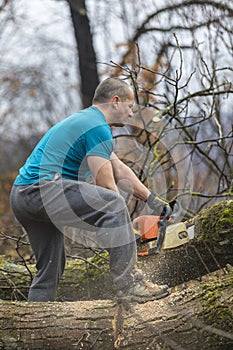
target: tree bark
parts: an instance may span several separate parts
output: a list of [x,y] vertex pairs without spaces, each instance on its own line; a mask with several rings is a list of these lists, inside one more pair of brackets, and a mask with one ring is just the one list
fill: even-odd
[[73,22],[75,36],[78,50],[79,66],[81,81],[81,91],[83,106],[84,108],[90,106],[92,103],[92,99],[94,95],[94,92],[99,82],[98,74],[97,70],[95,50],[94,50],[91,31],[85,3],[85,0],[67,0],[70,6],[72,22]]
[[233,290],[233,276],[232,267],[228,266],[228,270],[216,272],[203,278],[201,282],[192,281],[185,285],[173,288],[172,293],[166,298],[155,301],[150,301],[144,304],[124,303],[119,304],[111,300],[103,300],[71,302],[37,303],[0,301],[0,349],[44,349],[96,349],[100,350],[125,349],[135,349],[142,350],[149,349],[210,350],[231,349],[233,344],[233,320],[232,316],[233,310],[232,300]]

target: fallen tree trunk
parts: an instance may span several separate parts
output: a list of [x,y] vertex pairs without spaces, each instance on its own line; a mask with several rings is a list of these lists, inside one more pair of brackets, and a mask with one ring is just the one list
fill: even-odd
[[52,349],[85,349],[100,350],[125,349],[150,350],[155,349],[204,350],[231,350],[233,345],[233,272],[230,265],[227,270],[221,270],[216,273],[203,277],[202,282],[194,281],[174,288],[168,297],[157,301],[151,301],[144,304],[119,304],[109,300],[103,300],[70,302],[38,303],[0,301],[0,349],[29,349],[43,350]]
[[[192,220],[189,224],[195,224],[195,238],[188,243],[175,249],[165,250],[156,255],[138,259],[138,264],[148,278],[154,282],[162,284],[166,283],[171,287],[193,279],[199,279],[200,277],[223,267],[228,263],[233,265],[233,200],[221,202],[203,211]],[[108,299],[112,297],[113,293],[111,279],[109,274],[108,259],[108,254],[96,255],[96,256],[85,261],[79,259],[68,261],[65,271],[59,286],[58,295],[58,300],[67,301],[98,299]],[[15,264],[5,260],[3,257],[0,261],[0,298],[13,300],[26,299],[28,290],[31,280],[31,276],[25,266]],[[27,266],[33,276],[35,272],[35,266]]]

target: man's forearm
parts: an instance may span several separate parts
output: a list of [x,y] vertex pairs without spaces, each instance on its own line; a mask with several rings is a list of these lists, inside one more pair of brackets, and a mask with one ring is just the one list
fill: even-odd
[[131,193],[137,198],[147,202],[148,206],[155,212],[159,215],[169,217],[172,212],[172,208],[169,203],[153,193],[151,193],[149,189],[144,185],[142,183],[137,177],[132,170],[121,161],[116,157],[111,158],[112,165],[113,169],[113,172],[117,185],[127,192]]
[[133,192],[133,195],[137,198],[146,201],[150,193],[149,189],[140,181],[134,173],[129,167],[119,160],[117,162],[113,161],[113,165],[115,180],[118,185],[120,185],[121,188],[127,192]]
[[113,172],[112,165],[110,161],[104,158],[97,156],[88,156],[87,160],[88,164],[89,167],[92,173],[92,175],[96,185],[112,190],[118,193],[118,189],[116,185]]

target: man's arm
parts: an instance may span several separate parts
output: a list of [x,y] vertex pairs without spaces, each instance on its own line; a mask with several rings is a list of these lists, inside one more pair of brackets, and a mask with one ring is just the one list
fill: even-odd
[[[113,173],[116,183],[120,183],[122,188],[129,193],[130,187],[133,192],[133,195],[137,198],[146,201],[150,194],[150,192],[148,188],[141,182],[130,168],[126,165],[113,153],[111,157],[111,161],[113,170]],[[123,183],[124,186],[122,186]]]
[[119,192],[115,182],[112,165],[111,161],[108,160],[104,158],[97,156],[88,156],[87,158],[87,162],[96,184],[96,185],[112,190],[116,192]]
[[148,188],[141,183],[141,182],[129,167],[124,164],[115,154],[112,154],[110,161],[101,157],[95,156],[88,156],[87,161],[90,169],[97,185],[114,191],[119,193],[118,189],[116,184],[121,185],[119,186],[127,192],[133,192],[133,195],[139,199],[146,201],[151,209],[157,212],[157,215],[165,215],[170,216],[171,210],[169,204],[157,196],[150,192]]

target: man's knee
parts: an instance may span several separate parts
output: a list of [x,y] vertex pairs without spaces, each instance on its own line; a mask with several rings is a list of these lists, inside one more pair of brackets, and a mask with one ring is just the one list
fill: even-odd
[[106,195],[105,193],[105,199],[104,197],[105,203],[107,203],[109,205],[108,210],[111,212],[116,213],[114,214],[124,211],[128,211],[126,203],[123,197],[119,194],[113,191],[107,191]]

